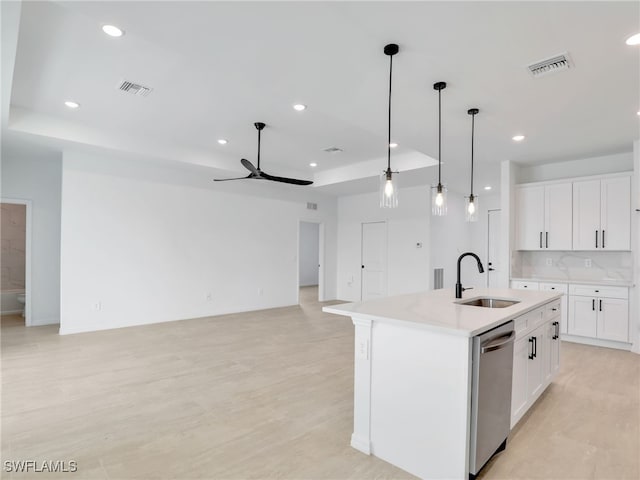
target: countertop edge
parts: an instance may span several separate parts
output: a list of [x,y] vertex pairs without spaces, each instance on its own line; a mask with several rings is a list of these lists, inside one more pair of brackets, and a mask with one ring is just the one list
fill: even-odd
[[362,302],[352,302],[338,305],[323,307],[323,312],[367,320],[394,324],[406,327],[432,331],[440,333],[470,338],[479,335],[505,323],[528,313],[550,302],[560,299],[563,295],[563,293],[555,294],[544,300],[528,306],[516,312],[505,312],[504,316],[489,323],[475,329],[471,330],[456,328],[450,328],[438,325],[431,324],[393,318],[368,313],[352,312],[338,308],[341,306],[345,307],[349,305],[354,305]]
[[530,278],[522,277],[511,277],[510,281],[538,282],[543,283],[559,283],[568,284],[589,285],[606,286],[630,288],[635,288],[635,282],[612,281],[602,280],[601,281],[581,280],[557,279],[529,277]]

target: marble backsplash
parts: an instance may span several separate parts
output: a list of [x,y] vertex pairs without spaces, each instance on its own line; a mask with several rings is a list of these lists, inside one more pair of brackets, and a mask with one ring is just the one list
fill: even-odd
[[577,251],[513,251],[512,261],[511,278],[537,278],[562,281],[610,281],[633,282],[633,256],[631,252],[611,252],[595,251],[591,252]]

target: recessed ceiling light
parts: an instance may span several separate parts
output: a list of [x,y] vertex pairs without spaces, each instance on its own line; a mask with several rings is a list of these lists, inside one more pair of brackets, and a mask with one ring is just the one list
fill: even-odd
[[77,109],[80,105],[79,103],[72,101],[65,101],[64,103],[68,108],[73,109]]
[[525,136],[520,134],[512,137],[512,140],[519,142],[525,139]]
[[389,145],[390,148],[396,148],[398,145],[398,143],[392,142]]
[[631,46],[640,45],[640,33],[636,33],[638,34],[633,35],[626,40],[626,44]]
[[485,190],[491,190],[492,188],[492,187],[487,185],[487,186],[484,187]]
[[119,37],[123,36],[125,32],[121,29],[113,25],[103,25],[102,28],[103,32],[112,37]]
[[229,142],[225,139],[218,139],[217,142],[221,145],[225,145]]
[[311,167],[317,167],[317,163],[313,162],[308,165]]
[[640,111],[639,112],[638,110],[637,115],[640,116]]
[[294,104],[293,107],[296,111],[304,111],[307,107],[306,105],[302,104]]

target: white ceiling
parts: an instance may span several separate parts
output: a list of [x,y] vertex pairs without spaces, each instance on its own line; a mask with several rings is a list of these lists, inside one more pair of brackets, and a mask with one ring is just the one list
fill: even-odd
[[[327,171],[380,158],[380,172],[385,164],[388,59],[381,50],[387,42],[399,43],[401,52],[394,59],[393,139],[401,144],[394,155],[414,158],[412,169],[401,176],[405,185],[434,182],[437,169],[427,167],[437,155],[437,96],[431,84],[443,80],[450,86],[443,92],[443,180],[453,188],[466,191],[469,177],[470,106],[481,109],[476,121],[477,186],[498,183],[499,162],[507,159],[525,163],[541,163],[627,151],[638,136],[640,48],[625,46],[624,39],[640,30],[639,2],[86,2],[24,2],[22,9],[11,100],[10,129],[81,144],[104,147],[225,170],[230,176],[243,171],[238,159],[255,159],[256,133],[252,122],[264,120],[262,167],[269,173],[313,178],[309,162],[318,162],[317,172],[335,181],[316,188],[337,195],[376,189],[378,180],[345,178]],[[570,53],[575,67],[563,72],[535,79],[527,73],[526,64],[566,51]],[[124,94],[115,88],[122,78],[150,86],[155,90],[145,99]],[[99,27],[107,22],[124,28],[126,35],[117,39],[106,36]],[[82,107],[72,112],[62,104],[72,98]],[[515,133],[524,133],[528,139],[518,145],[510,140]],[[334,145],[345,152],[331,155],[321,150]],[[295,102],[309,105],[301,114],[291,108]],[[217,145],[218,137],[230,140],[226,146]]]

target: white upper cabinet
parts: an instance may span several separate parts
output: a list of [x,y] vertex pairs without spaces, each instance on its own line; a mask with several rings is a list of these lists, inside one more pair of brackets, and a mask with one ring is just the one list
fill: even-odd
[[521,186],[516,189],[516,250],[542,250],[546,249],[559,250],[570,250],[572,246],[572,232],[571,228],[572,206],[572,183],[564,183],[542,186]]
[[573,250],[595,250],[600,247],[600,180],[592,180],[588,181],[573,182]]
[[573,250],[630,250],[631,181],[628,176],[597,180],[581,181],[573,183]]
[[604,250],[630,250],[631,228],[631,181],[630,177],[615,178],[605,179],[601,181],[601,232],[602,240],[601,245]]
[[516,191],[516,244],[518,250],[537,250],[542,248],[544,226],[545,222],[544,217],[545,210],[544,201],[544,187],[519,187]]
[[550,185],[545,187],[545,248],[555,250],[571,250],[572,246],[572,185],[569,183]]

